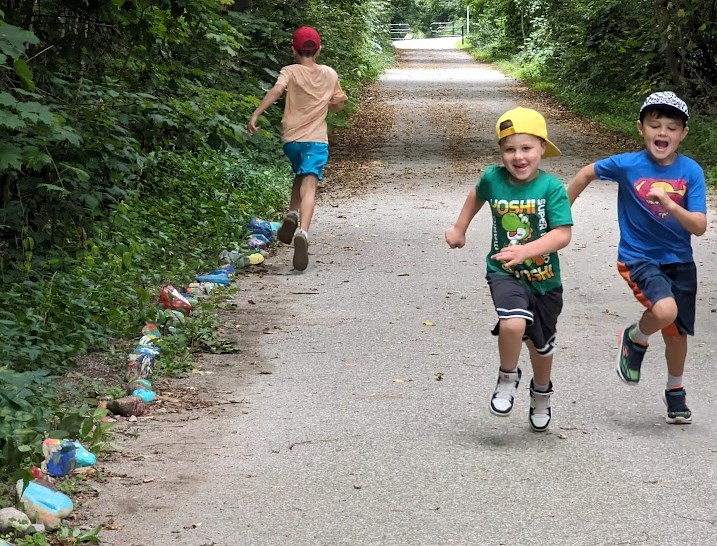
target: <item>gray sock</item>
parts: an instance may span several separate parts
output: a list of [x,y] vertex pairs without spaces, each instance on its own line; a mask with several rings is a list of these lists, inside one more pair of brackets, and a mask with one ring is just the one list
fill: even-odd
[[682,383],[683,375],[675,376],[668,374],[667,384],[666,387],[668,390],[672,389],[676,389],[682,387]]
[[543,393],[548,392],[550,387],[549,383],[547,384],[537,384],[533,379],[533,390],[537,392],[541,392]]

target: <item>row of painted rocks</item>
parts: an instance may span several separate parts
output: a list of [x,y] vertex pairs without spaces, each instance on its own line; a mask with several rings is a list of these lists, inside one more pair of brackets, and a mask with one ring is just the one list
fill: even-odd
[[[44,460],[40,468],[32,468],[30,472],[34,480],[17,480],[16,488],[20,508],[0,508],[0,533],[11,533],[17,537],[57,529],[74,508],[72,499],[55,488],[57,481],[74,474],[91,474],[97,458],[80,443],[72,440],[49,438],[43,441]],[[196,303],[218,287],[229,285],[237,269],[262,263],[266,255],[266,248],[274,240],[279,224],[253,219],[245,227],[250,234],[247,243],[251,253],[242,253],[237,244],[234,250],[224,250],[219,257],[221,265],[219,269],[200,275],[181,292],[171,285],[163,287],[159,299],[163,309],[158,316],[166,331],[172,333],[180,329]],[[106,408],[115,416],[123,416],[134,420],[145,413],[148,405],[157,400],[150,379],[155,370],[160,351],[162,332],[155,323],[147,323],[137,344],[128,357],[126,396],[107,401]],[[0,538],[0,546],[12,545]]]
[[[14,508],[3,508],[0,512],[0,532],[11,532],[17,537],[56,529],[60,526],[62,519],[68,516],[73,510],[73,501],[66,495],[57,490],[55,486],[56,481],[71,474],[91,474],[96,461],[96,456],[85,448],[81,443],[70,440],[49,438],[44,440],[42,447],[44,458],[41,468],[34,467],[29,471],[35,480],[27,481],[21,479],[16,482],[16,491],[22,510]],[[4,545],[0,540],[0,546]]]
[[[249,234],[246,244],[252,251],[248,253],[242,253],[238,244],[234,250],[225,249],[220,253],[219,260],[221,264],[219,268],[199,275],[181,291],[170,285],[165,286],[160,293],[160,303],[165,310],[158,318],[168,332],[172,333],[180,328],[199,300],[207,296],[218,287],[227,286],[232,282],[232,277],[237,269],[259,264],[264,261],[268,245],[274,241],[280,224],[252,218],[244,227]],[[147,323],[144,328],[138,344],[129,356],[126,378],[127,382],[127,396],[107,402],[107,409],[114,414],[131,418],[139,416],[146,412],[148,404],[155,400],[155,394],[148,379],[154,372],[156,361],[160,354],[161,338],[162,334],[159,327],[153,323]]]

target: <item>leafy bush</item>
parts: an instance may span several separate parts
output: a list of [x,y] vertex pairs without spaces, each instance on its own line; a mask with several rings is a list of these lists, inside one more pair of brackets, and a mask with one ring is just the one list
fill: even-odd
[[[242,227],[252,215],[274,220],[288,203],[291,174],[277,138],[282,109],[275,107],[265,114],[268,124],[261,137],[247,138],[245,124],[282,65],[291,63],[291,30],[301,24],[315,24],[326,38],[321,60],[336,68],[349,95],[348,112],[331,115],[330,124],[345,124],[362,83],[376,77],[391,58],[387,30],[388,4],[381,0],[315,0],[287,4],[279,0],[246,3],[223,0],[61,2],[50,0],[39,3],[13,3],[10,11],[0,14],[0,125],[7,137],[0,147],[0,360],[9,364],[3,384],[24,383],[24,388],[5,395],[6,410],[0,420],[0,443],[9,468],[38,458],[42,436],[55,429],[84,435],[94,445],[102,444],[106,431],[82,400],[67,399],[51,388],[46,377],[65,374],[77,355],[91,348],[104,348],[110,338],[135,337],[146,320],[157,317],[156,296],[164,282],[181,286],[199,271],[215,267],[218,251],[245,238]],[[213,313],[207,309],[187,330],[167,343],[168,371],[184,370],[190,348],[227,351],[212,338]]]
[[0,369],[0,445],[2,449],[0,456],[0,466],[11,472],[19,468],[25,460],[33,461],[42,460],[41,445],[53,415],[52,409],[55,404],[51,384],[51,377],[44,371],[17,373],[4,367]]
[[[77,258],[63,260],[64,269],[57,272],[58,263],[40,263],[26,280],[9,284],[0,299],[0,361],[12,362],[16,370],[44,369],[59,372],[67,367],[76,354],[88,348],[101,346],[106,336],[136,335],[144,321],[153,320],[156,312],[156,296],[162,283],[183,284],[195,273],[216,266],[219,252],[231,244],[245,240],[244,224],[253,216],[275,217],[288,201],[290,175],[287,164],[265,153],[249,151],[240,157],[217,151],[195,156],[167,152],[156,157],[154,166],[145,174],[147,180],[140,189],[144,195],[111,206],[106,222],[95,226],[93,236],[85,241],[85,251]],[[45,269],[53,274],[43,276]]]

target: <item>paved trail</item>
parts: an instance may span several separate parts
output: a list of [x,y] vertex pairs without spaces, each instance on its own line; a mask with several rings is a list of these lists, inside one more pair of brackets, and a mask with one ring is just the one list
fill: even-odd
[[[322,195],[312,235],[310,267],[303,275],[291,271],[291,250],[282,247],[263,278],[246,278],[228,324],[253,325],[252,346],[239,356],[204,359],[203,365],[223,387],[221,393],[229,403],[213,413],[199,411],[187,418],[141,423],[141,438],[127,442],[127,456],[113,465],[114,476],[91,507],[96,518],[112,520],[114,529],[103,533],[105,545],[180,545],[184,546],[293,545],[674,545],[717,545],[717,428],[714,373],[717,295],[716,224],[711,219],[708,234],[696,241],[701,282],[696,337],[692,339],[686,381],[695,419],[691,426],[666,426],[660,394],[665,378],[661,341],[655,340],[646,358],[644,379],[636,389],[620,384],[613,371],[616,331],[641,311],[614,270],[616,239],[615,186],[594,182],[576,204],[573,242],[563,253],[565,299],[554,371],[553,423],[548,434],[531,433],[527,420],[530,366],[523,355],[524,378],[512,416],[500,419],[488,413],[488,400],[496,379],[497,348],[489,333],[495,318],[482,270],[489,237],[489,213],[485,209],[474,220],[466,249],[449,251],[442,238],[482,168],[499,160],[493,126],[501,112],[524,102],[518,84],[456,50],[434,48],[446,41],[404,42],[399,64],[384,75],[375,91],[393,113],[392,129],[385,142],[369,153],[368,190],[352,198],[328,191]],[[545,111],[552,139],[565,154],[543,166],[566,180],[583,164],[612,152],[594,133],[577,131],[575,120],[555,107]]]

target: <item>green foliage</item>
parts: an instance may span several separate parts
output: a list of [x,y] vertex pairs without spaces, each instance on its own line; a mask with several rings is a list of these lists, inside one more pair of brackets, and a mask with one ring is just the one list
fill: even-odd
[[[0,360],[12,366],[0,369],[0,466],[14,470],[39,461],[42,438],[49,434],[81,439],[97,453],[109,447],[109,424],[101,422],[102,410],[93,409],[93,395],[83,383],[74,396],[49,384],[50,375],[63,377],[77,355],[91,348],[108,348],[108,339],[136,337],[145,321],[157,319],[157,295],[166,282],[180,287],[198,272],[215,267],[219,251],[246,238],[242,227],[252,215],[275,220],[289,201],[290,169],[279,148],[280,107],[267,111],[268,130],[251,139],[245,133],[246,122],[283,65],[291,63],[291,30],[301,24],[315,24],[325,38],[322,61],[336,68],[348,93],[350,113],[362,83],[376,77],[391,59],[387,28],[391,4],[385,0],[309,0],[305,2],[201,0],[63,2],[51,0],[41,2],[13,2],[0,16],[0,122],[5,137],[0,147]],[[232,351],[237,349],[215,338],[213,328],[216,314],[212,304],[201,305],[184,326],[165,338],[161,363],[168,374],[189,370],[192,351]],[[330,116],[331,125],[346,123],[347,112]]]
[[717,122],[709,116],[717,102],[717,73],[714,54],[715,40],[715,20],[717,2],[699,3],[692,1],[668,2],[660,0],[640,0],[633,2],[620,2],[616,0],[592,0],[588,2],[544,0],[472,0],[473,14],[470,42],[483,58],[501,63],[503,68],[537,88],[555,96],[572,109],[601,121],[607,127],[637,138],[634,123],[637,108],[645,95],[660,89],[677,89],[692,107],[690,135],[680,148],[707,167],[708,175],[713,180],[715,137]]
[[22,372],[14,372],[3,366],[0,371],[0,465],[6,473],[15,472],[26,461],[38,462],[42,460],[42,451],[41,446],[45,431],[48,429],[53,418],[53,408],[57,407],[51,384],[52,378],[44,371]]
[[101,419],[107,415],[107,409],[94,408],[83,402],[68,403],[56,390],[57,378],[49,375],[44,371],[14,372],[3,366],[0,370],[0,462],[4,475],[10,474],[31,464],[38,465],[43,460],[42,441],[47,437],[78,440],[96,454],[100,453],[108,443],[110,423],[102,423]]
[[466,4],[464,0],[399,0],[390,3],[390,18],[392,23],[409,23],[414,31],[427,36],[431,36],[431,24],[435,22],[456,22],[456,29],[459,30],[464,21],[466,10]]
[[88,530],[83,530],[79,528],[73,528],[63,525],[56,531],[55,538],[63,545],[88,544],[100,544],[101,542],[99,535],[102,527],[98,526]]
[[[86,250],[79,258],[62,261],[68,270],[53,273],[51,277],[12,283],[0,297],[0,360],[14,362],[14,369],[29,370],[39,367],[59,371],[66,367],[73,356],[89,347],[97,347],[108,334],[134,336],[145,322],[155,319],[157,297],[162,284],[189,281],[194,273],[214,267],[220,250],[245,239],[244,225],[251,216],[276,217],[288,200],[290,174],[286,162],[267,165],[275,157],[258,151],[248,151],[241,156],[215,152],[194,156],[169,152],[155,156],[155,164],[146,174],[146,181],[141,189],[144,196],[120,202],[108,211],[106,221],[95,226],[94,236],[86,241]],[[56,264],[40,264],[38,269],[49,268]]]
[[22,537],[12,538],[14,546],[49,546],[48,540],[46,536],[41,533],[36,533],[38,534],[33,534]]

